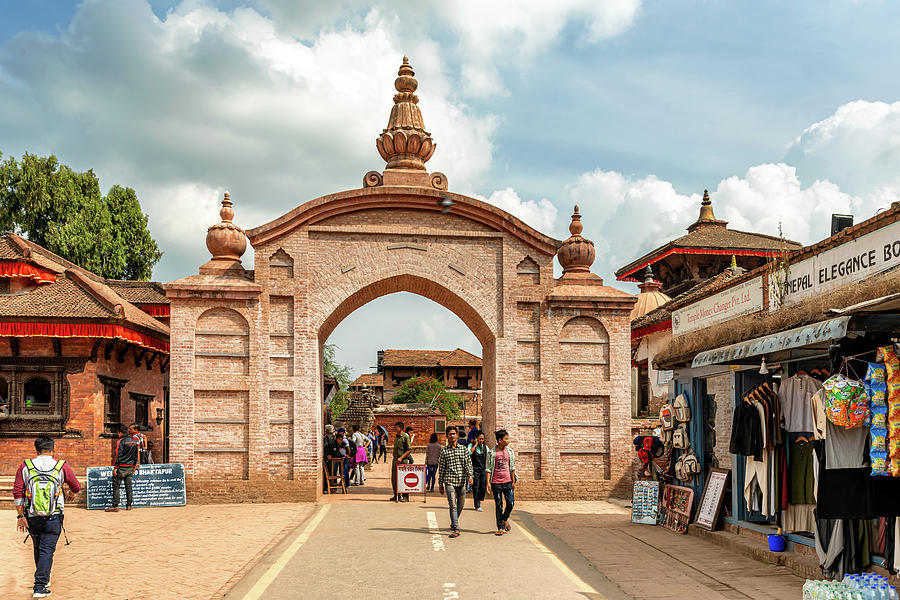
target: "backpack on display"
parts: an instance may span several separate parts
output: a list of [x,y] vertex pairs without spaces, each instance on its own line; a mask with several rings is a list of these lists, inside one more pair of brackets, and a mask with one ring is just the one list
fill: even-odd
[[675,479],[681,481],[685,481],[684,464],[684,457],[682,456],[676,461],[674,469],[675,473]]
[[26,469],[24,474],[27,478],[25,485],[25,493],[28,516],[39,516],[44,517],[51,516],[56,513],[59,506],[59,501],[62,494],[62,477],[61,473],[65,460],[59,460],[50,471],[43,471],[37,468],[31,460],[28,459],[24,461]]
[[687,431],[684,425],[680,424],[675,430],[673,436],[673,444],[674,448],[679,449],[687,449],[689,445],[689,439]]
[[673,405],[666,403],[660,408],[659,417],[663,431],[669,431],[675,429],[675,423]]
[[676,420],[683,423],[691,420],[691,410],[687,399],[684,394],[679,394],[674,401],[674,412]]
[[691,476],[695,474],[699,474],[701,470],[698,457],[691,450],[683,458],[683,473],[688,476]]

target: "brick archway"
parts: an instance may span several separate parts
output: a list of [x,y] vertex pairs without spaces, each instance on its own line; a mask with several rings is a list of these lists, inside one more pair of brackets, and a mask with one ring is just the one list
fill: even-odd
[[[419,110],[415,74],[405,58],[395,82],[394,106],[386,129],[377,138],[377,149],[387,164],[383,173],[372,171],[363,177],[363,187],[310,200],[275,220],[245,232],[256,253],[253,271],[245,271],[240,261],[246,242],[227,193],[220,214],[223,221],[209,228],[206,245],[214,256],[194,275],[165,285],[171,304],[171,459],[187,466],[191,498],[212,501],[315,499],[321,490],[322,390],[321,347],[330,332],[351,311],[384,294],[406,290],[434,300],[459,316],[483,344],[485,426],[500,425],[510,433],[517,456],[520,497],[597,498],[630,483],[630,313],[635,297],[605,286],[590,270],[595,254],[594,244],[583,236],[577,205],[565,243],[546,236],[506,212],[483,201],[447,191],[447,177],[424,169],[436,147]],[[198,330],[198,317],[209,308],[233,309],[248,324],[245,329]],[[558,255],[564,276],[553,279],[553,260]],[[196,355],[208,360],[202,371],[194,361]],[[219,338],[229,342],[229,351],[218,350]]]
[[409,292],[433,301],[445,308],[460,318],[482,345],[483,378],[482,378],[483,426],[487,432],[494,431],[497,423],[495,374],[496,368],[495,334],[481,316],[477,310],[457,294],[445,287],[421,276],[406,274],[386,278],[364,286],[344,299],[318,329],[319,353],[320,357],[323,346],[336,327],[353,312],[379,297],[400,292]]

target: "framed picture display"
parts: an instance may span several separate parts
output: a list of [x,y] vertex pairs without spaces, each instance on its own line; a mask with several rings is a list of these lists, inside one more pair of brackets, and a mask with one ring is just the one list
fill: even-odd
[[728,479],[730,475],[730,469],[710,468],[709,472],[695,521],[695,525],[711,531],[715,529],[721,512]]

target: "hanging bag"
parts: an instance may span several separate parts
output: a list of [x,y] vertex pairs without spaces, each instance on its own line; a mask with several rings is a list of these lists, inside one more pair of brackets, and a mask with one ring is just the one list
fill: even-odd
[[687,399],[684,394],[680,394],[675,398],[674,405],[674,411],[676,420],[682,423],[689,422],[691,419],[691,410]]
[[687,431],[684,424],[679,424],[675,430],[673,436],[673,444],[674,448],[683,450],[688,448],[689,444],[689,439]]

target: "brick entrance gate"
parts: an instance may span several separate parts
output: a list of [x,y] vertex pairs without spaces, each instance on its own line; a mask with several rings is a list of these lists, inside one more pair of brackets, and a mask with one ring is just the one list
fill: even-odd
[[[605,286],[589,269],[594,257],[593,244],[581,236],[580,214],[573,215],[572,234],[564,243],[544,235],[488,203],[448,192],[446,176],[424,170],[435,146],[422,121],[412,70],[405,60],[395,84],[398,90],[388,126],[376,142],[387,166],[383,173],[371,172],[364,177],[364,187],[312,200],[271,222],[245,232],[255,250],[255,271],[245,271],[239,262],[247,241],[234,223],[229,197],[223,203],[222,222],[210,228],[206,243],[214,257],[195,275],[165,285],[172,305],[170,460],[187,463],[191,498],[210,501],[314,499],[321,488],[322,390],[321,352],[325,339],[346,316],[375,298],[404,290],[436,301],[461,318],[483,345],[485,430],[503,427],[510,432],[517,458],[521,497],[602,497],[630,480],[630,311],[635,297]],[[558,256],[565,273],[553,279],[553,256]]]

